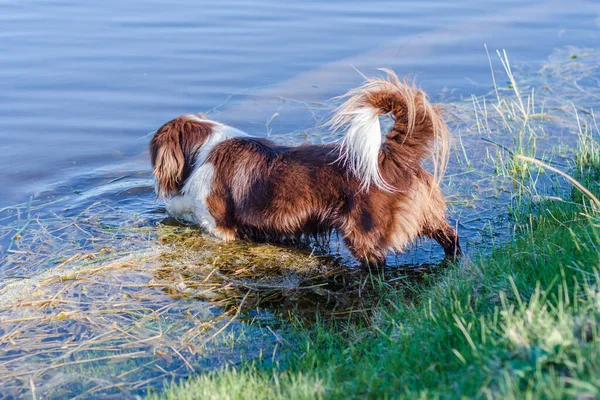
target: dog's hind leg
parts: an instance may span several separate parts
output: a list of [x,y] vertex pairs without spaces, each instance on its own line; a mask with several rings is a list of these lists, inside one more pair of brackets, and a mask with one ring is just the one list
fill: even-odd
[[445,259],[452,261],[456,260],[463,254],[459,242],[459,238],[456,231],[447,221],[442,221],[444,222],[437,227],[428,229],[424,232],[424,235],[434,239],[443,247],[445,254]]
[[448,222],[446,216],[446,201],[439,187],[433,183],[433,178],[428,174],[424,174],[424,185],[420,185],[421,198],[421,202],[423,209],[423,218],[418,235],[429,237],[437,241],[444,249],[446,260],[454,261],[462,254],[459,242],[459,238],[456,231]]

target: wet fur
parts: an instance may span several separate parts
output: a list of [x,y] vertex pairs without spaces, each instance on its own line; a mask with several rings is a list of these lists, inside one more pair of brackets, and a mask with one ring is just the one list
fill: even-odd
[[[150,143],[150,150],[158,194],[169,200],[171,214],[203,224],[212,234],[225,240],[246,237],[259,240],[297,238],[338,230],[353,255],[365,265],[384,265],[388,250],[402,251],[418,237],[431,237],[441,244],[447,257],[453,258],[460,253],[457,233],[447,222],[445,199],[439,187],[447,159],[448,135],[446,126],[438,111],[429,103],[424,93],[413,86],[400,81],[390,70],[386,79],[371,79],[363,86],[348,92],[346,101],[337,111],[330,124],[336,129],[355,129],[353,141],[327,145],[280,146],[262,138],[253,138],[199,115],[183,115],[169,122],[159,129]],[[388,112],[395,118],[395,123],[383,140],[372,136],[376,130],[374,125],[365,126]],[[422,167],[423,160],[433,155],[436,167],[433,176]],[[361,146],[369,140],[370,154],[362,153]],[[370,118],[369,112],[374,113],[375,119],[356,122],[358,118]]]

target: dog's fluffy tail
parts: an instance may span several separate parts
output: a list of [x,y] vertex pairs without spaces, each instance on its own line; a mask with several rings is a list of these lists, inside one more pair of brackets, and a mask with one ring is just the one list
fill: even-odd
[[[382,178],[379,164],[381,151],[388,153],[393,152],[397,154],[388,154],[404,165],[420,163],[430,154],[434,163],[434,178],[438,183],[443,177],[448,160],[449,146],[449,131],[439,111],[429,101],[425,93],[410,83],[400,81],[392,70],[380,69],[388,75],[384,78],[368,78],[363,86],[351,90],[341,97],[347,99],[336,111],[329,124],[334,130],[345,129],[345,134],[340,147],[340,159],[361,182],[361,189],[366,190],[372,185],[384,190],[391,191],[396,189]],[[394,117],[395,123],[383,139],[378,116],[389,113]],[[381,147],[385,142],[390,142],[388,146]]]

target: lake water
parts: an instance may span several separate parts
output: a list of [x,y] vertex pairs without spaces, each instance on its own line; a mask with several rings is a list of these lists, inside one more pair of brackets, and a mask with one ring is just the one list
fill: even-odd
[[[95,178],[107,170],[150,171],[145,157],[147,134],[178,114],[221,108],[212,115],[256,135],[264,135],[266,121],[279,109],[282,99],[310,102],[324,101],[360,83],[361,78],[352,67],[369,74],[376,67],[394,68],[399,74],[413,74],[433,97],[447,89],[467,95],[489,89],[490,80],[484,44],[491,49],[507,48],[514,63],[543,60],[558,46],[594,47],[598,42],[600,2],[592,1],[403,1],[399,2],[319,1],[220,1],[199,3],[187,1],[108,1],[96,2],[4,0],[0,2],[0,169],[0,208],[28,199],[30,195],[59,196],[95,187]],[[281,115],[270,128],[281,133],[313,125],[313,121]]]
[[[574,83],[586,89],[555,93],[585,108],[598,106],[598,45],[600,37],[600,2],[594,0],[556,1],[302,1],[109,1],[100,2],[0,0],[0,304],[0,376],[9,395],[22,395],[31,389],[29,377],[50,396],[79,393],[102,395],[101,385],[119,384],[111,371],[102,383],[73,384],[54,364],[56,357],[70,367],[79,366],[72,349],[57,344],[70,334],[76,341],[104,335],[101,327],[155,315],[157,322],[191,331],[196,325],[219,318],[205,336],[221,332],[250,338],[233,344],[219,342],[205,353],[175,347],[178,340],[152,325],[138,335],[134,345],[116,329],[104,343],[107,348],[85,347],[88,358],[101,351],[100,359],[113,362],[114,348],[128,349],[145,362],[164,351],[166,363],[149,373],[148,384],[190,373],[188,360],[195,360],[201,368],[230,364],[277,347],[270,330],[231,320],[228,306],[214,306],[214,300],[189,281],[214,282],[214,268],[191,274],[189,263],[217,265],[219,253],[238,250],[249,258],[222,266],[219,284],[229,293],[232,276],[244,275],[243,282],[236,277],[235,306],[258,305],[266,289],[267,304],[296,302],[300,287],[346,286],[346,276],[333,283],[316,283],[288,272],[278,281],[277,296],[273,297],[272,286],[255,282],[239,271],[271,248],[222,248],[219,244],[175,243],[168,227],[160,224],[167,216],[153,193],[147,146],[152,131],[182,113],[202,112],[251,134],[291,143],[327,141],[331,138],[317,127],[334,104],[330,99],[362,83],[357,69],[369,76],[379,67],[392,68],[400,75],[413,75],[433,100],[452,104],[456,141],[447,181],[452,221],[458,221],[467,250],[474,252],[500,234],[482,232],[507,224],[506,206],[496,207],[494,202],[510,200],[510,190],[485,188],[467,181],[489,154],[476,129],[467,129],[464,99],[489,93],[493,88],[485,43],[491,51],[500,86],[507,87],[494,49],[507,49],[513,68],[525,78],[536,74],[547,64],[555,65],[549,75],[536,75],[535,85]],[[69,267],[85,268],[89,259],[112,261],[99,277],[63,285]],[[201,248],[204,255],[173,261],[155,248],[164,241],[183,254],[187,247]],[[439,260],[439,248],[388,260],[393,265]],[[125,319],[110,319],[115,307],[136,308]],[[129,396],[143,390],[144,385],[130,383],[126,391],[105,393]],[[129,265],[132,251],[143,251],[144,262]],[[23,296],[35,303],[35,310],[11,307],[23,303]],[[85,310],[104,310],[82,319],[71,317]],[[311,307],[327,296],[311,291]],[[64,299],[60,306],[39,303],[48,299]],[[181,298],[192,289],[196,302]],[[571,80],[575,67],[585,79]],[[241,288],[259,293],[253,300]],[[335,297],[333,309],[347,300]],[[19,331],[20,344],[9,333]],[[255,312],[252,319],[270,318]]]

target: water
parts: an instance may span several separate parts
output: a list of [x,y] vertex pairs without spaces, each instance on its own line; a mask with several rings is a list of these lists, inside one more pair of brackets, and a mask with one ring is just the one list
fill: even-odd
[[[451,219],[458,221],[465,248],[472,253],[506,238],[508,188],[479,180],[491,170],[486,160],[489,143],[482,142],[463,98],[490,93],[492,81],[484,43],[491,50],[500,87],[507,87],[493,50],[507,48],[513,68],[527,78],[549,63],[556,66],[535,77],[536,90],[545,85],[564,88],[556,95],[586,108],[598,105],[598,52],[594,50],[600,37],[600,4],[596,1],[406,1],[402,2],[314,1],[224,1],[202,4],[190,1],[113,1],[91,2],[0,0],[0,239],[0,379],[0,392],[15,396],[28,394],[31,382],[50,397],[72,394],[132,396],[148,386],[161,387],[162,379],[187,376],[193,368],[214,368],[275,351],[280,328],[271,316],[281,306],[307,316],[320,307],[346,319],[345,309],[356,306],[354,293],[363,280],[337,260],[308,258],[302,251],[238,244],[224,247],[180,227],[172,227],[153,192],[147,148],[150,133],[170,119],[187,112],[202,112],[250,133],[290,143],[331,139],[317,127],[334,103],[330,99],[361,83],[357,69],[371,75],[377,67],[393,68],[399,75],[412,74],[434,100],[448,103],[456,138],[445,191],[450,201]],[[393,266],[440,260],[436,246],[387,259]],[[102,358],[93,380],[80,362],[87,358]],[[389,281],[399,285],[415,269],[396,268]],[[121,366],[113,356],[116,349],[140,361]],[[572,127],[555,126],[546,141],[569,135]],[[102,362],[133,372],[120,378]],[[293,271],[295,264],[311,264],[306,272]],[[568,86],[578,81],[587,94]],[[269,276],[251,277],[257,264],[262,275]],[[493,139],[509,145],[507,137]]]
[[[265,134],[265,122],[278,110],[282,98],[303,101],[324,101],[361,82],[353,67],[369,73],[376,67],[394,68],[399,74],[414,74],[433,97],[447,89],[468,95],[481,89],[472,82],[489,85],[489,72],[483,44],[491,49],[507,47],[514,62],[545,59],[554,48],[566,45],[590,47],[597,45],[599,4],[594,1],[493,1],[483,3],[471,0],[447,2],[321,2],[220,1],[200,5],[187,1],[109,1],[97,2],[43,1],[0,1],[0,53],[3,57],[0,72],[0,189],[0,208],[28,199],[30,195],[59,196],[93,188],[96,171],[123,165],[123,170],[148,171],[145,134],[181,113],[210,110],[230,98],[214,116],[256,135]],[[291,116],[277,119],[271,128],[280,133],[309,126],[313,122]]]

